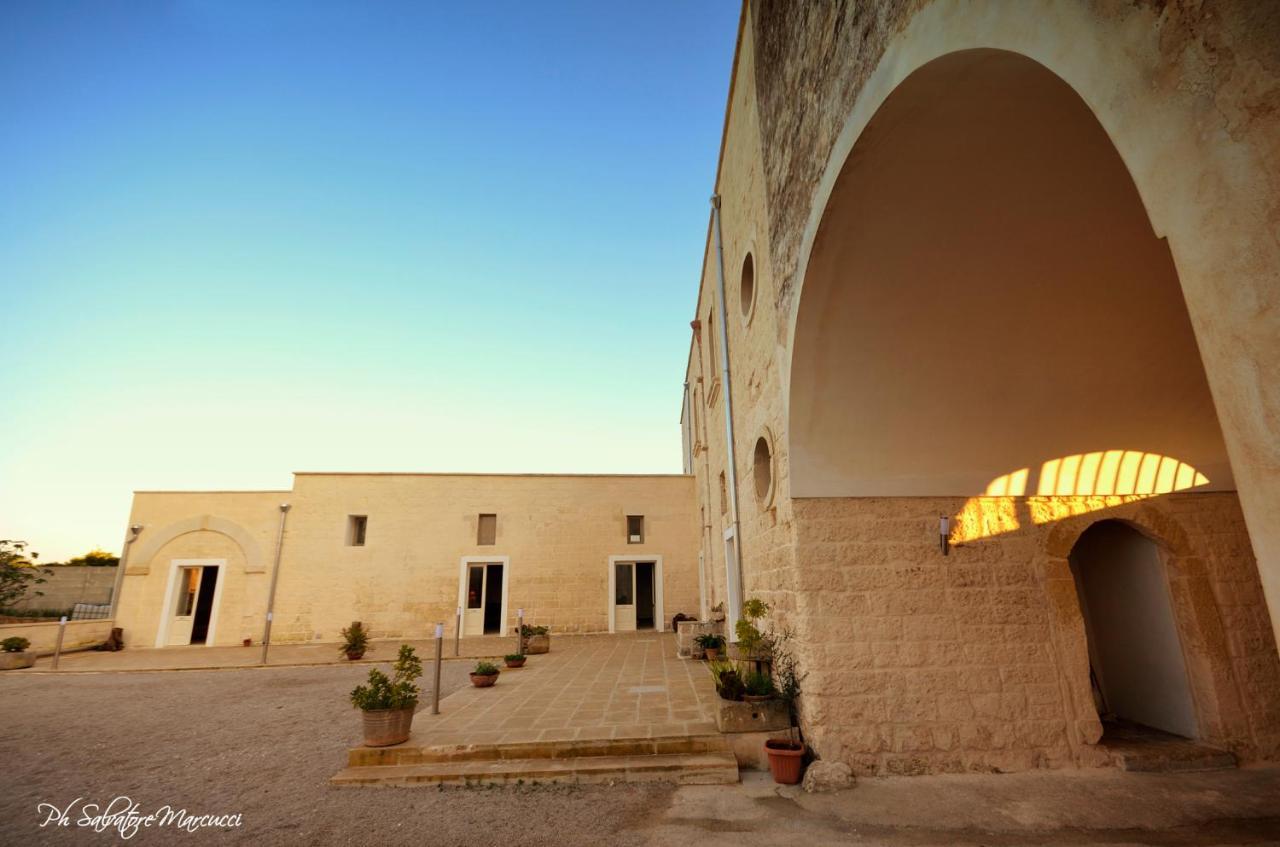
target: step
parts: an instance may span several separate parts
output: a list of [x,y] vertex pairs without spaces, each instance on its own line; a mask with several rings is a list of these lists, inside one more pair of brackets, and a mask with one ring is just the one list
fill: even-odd
[[465,760],[393,765],[348,767],[331,778],[331,784],[339,786],[371,786],[404,787],[443,785],[489,785],[569,783],[584,784],[622,782],[665,782],[690,785],[733,784],[739,781],[737,764],[732,752],[664,754],[487,760]]
[[411,739],[404,744],[380,748],[358,747],[349,749],[348,767],[363,767],[410,765],[450,762],[551,759],[573,759],[591,757],[614,757],[728,752],[730,748],[724,737],[716,734],[665,736],[650,738],[624,738],[554,741],[531,741],[494,744],[420,744]]
[[1134,772],[1181,772],[1232,769],[1237,767],[1238,763],[1235,755],[1228,751],[1188,742],[1184,745],[1162,745],[1141,750],[1137,745],[1120,749],[1109,749],[1113,762],[1122,770]]

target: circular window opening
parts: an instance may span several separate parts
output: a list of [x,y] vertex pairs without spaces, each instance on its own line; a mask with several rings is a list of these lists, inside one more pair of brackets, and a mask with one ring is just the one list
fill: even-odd
[[772,458],[770,446],[766,437],[762,436],[756,442],[753,456],[755,489],[758,500],[767,505],[771,498],[772,492]]
[[754,263],[752,255],[748,253],[745,257],[741,273],[740,296],[740,305],[743,318],[749,319],[753,310],[755,289],[754,274]]

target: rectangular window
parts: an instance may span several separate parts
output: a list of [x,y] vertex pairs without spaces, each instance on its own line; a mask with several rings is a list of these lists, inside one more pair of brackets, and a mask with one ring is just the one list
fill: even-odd
[[365,546],[367,523],[367,516],[361,515],[350,515],[348,519],[347,537],[346,542],[347,546]]
[[725,474],[722,470],[719,475],[719,484],[720,502],[722,515],[727,514],[728,510],[728,498],[726,478]]
[[480,514],[478,522],[477,544],[481,546],[490,546],[496,544],[496,514]]
[[706,325],[707,331],[705,341],[708,353],[707,357],[709,364],[709,383],[714,384],[719,378],[716,350],[716,339],[714,329],[714,312],[709,312]]
[[627,527],[627,541],[631,544],[638,544],[643,543],[644,537],[644,517],[641,515],[629,515],[626,517]]

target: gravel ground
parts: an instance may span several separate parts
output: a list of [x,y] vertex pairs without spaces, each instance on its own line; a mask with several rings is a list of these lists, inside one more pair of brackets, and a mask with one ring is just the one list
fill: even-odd
[[[77,827],[78,807],[70,827],[42,826],[38,804],[107,803],[121,795],[134,800],[144,815],[169,804],[195,814],[241,814],[242,827],[189,834],[172,828],[141,830],[128,844],[366,844],[465,845],[640,844],[644,839],[638,829],[668,804],[673,788],[662,786],[564,787],[472,789],[391,789],[331,788],[326,780],[344,765],[346,749],[359,741],[359,717],[346,702],[346,693],[366,675],[369,666],[62,675],[9,674],[0,679],[0,711],[6,726],[0,741],[0,844],[121,844],[118,834]],[[443,669],[442,696],[467,683],[468,663],[448,662]]]

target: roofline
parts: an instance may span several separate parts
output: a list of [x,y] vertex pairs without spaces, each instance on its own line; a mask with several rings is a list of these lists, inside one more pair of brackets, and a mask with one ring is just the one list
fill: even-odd
[[211,490],[195,489],[142,489],[140,490],[133,490],[132,494],[287,494],[292,493],[292,489],[238,489],[234,490],[218,489]]
[[481,478],[684,478],[692,475],[682,473],[666,474],[651,474],[639,473],[635,474],[615,473],[528,473],[496,472],[343,472],[297,471],[293,476],[370,477],[426,477]]

